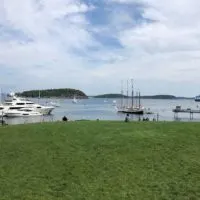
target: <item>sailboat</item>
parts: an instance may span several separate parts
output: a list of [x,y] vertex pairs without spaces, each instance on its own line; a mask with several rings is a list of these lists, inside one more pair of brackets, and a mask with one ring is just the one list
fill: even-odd
[[[136,105],[134,107],[134,98],[133,83],[133,79],[131,79],[132,87],[132,97],[131,106],[128,105],[128,81],[127,84],[127,104],[125,107],[123,104],[123,99],[122,99],[122,103],[121,108],[118,109],[118,112],[130,114],[144,114],[144,108],[141,107],[140,98],[140,92],[137,93],[138,99],[138,106],[136,101]],[[123,85],[122,87],[122,96],[123,98]]]
[[76,104],[78,102],[74,94],[74,99],[73,97],[72,103]]

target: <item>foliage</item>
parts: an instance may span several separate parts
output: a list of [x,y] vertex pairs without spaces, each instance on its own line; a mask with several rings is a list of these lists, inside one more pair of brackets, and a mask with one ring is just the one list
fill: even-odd
[[[150,96],[141,96],[142,99],[176,99],[176,97],[172,95],[154,95]],[[105,94],[101,95],[93,96],[96,98],[123,98],[121,97],[127,98],[127,97],[126,95],[118,94]],[[135,95],[134,98],[137,98]],[[131,96],[128,97],[131,98]]]
[[101,95],[93,96],[96,98],[118,98],[127,97],[127,96],[120,94],[105,94]]
[[73,98],[74,96],[74,95],[78,98],[87,98],[86,94],[79,90],[78,90],[67,88],[63,89],[55,89],[39,90],[41,91],[37,90],[25,91],[21,93],[19,93],[16,95],[27,97],[38,97],[40,92],[40,97],[62,97]]

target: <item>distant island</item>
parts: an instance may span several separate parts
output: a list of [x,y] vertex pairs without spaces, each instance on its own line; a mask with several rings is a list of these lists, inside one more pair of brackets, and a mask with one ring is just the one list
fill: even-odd
[[77,98],[85,99],[89,97],[83,92],[79,90],[68,88],[64,88],[62,89],[51,89],[39,90],[35,90],[25,91],[21,93],[17,93],[18,96],[26,97],[39,98],[37,97],[48,98],[52,97],[63,98],[73,98],[75,96]]
[[[141,96],[142,99],[192,99],[194,98],[182,97],[177,97],[173,95],[144,95],[146,96]],[[95,98],[122,98],[122,97],[126,98],[128,97],[126,95],[118,94],[105,94],[101,95],[92,96]],[[131,98],[131,96],[130,96],[127,98]],[[137,98],[135,95],[134,98]]]
[[95,98],[123,98],[121,97],[127,98],[127,96],[123,95],[122,97],[122,94],[105,94],[101,95],[93,96]]

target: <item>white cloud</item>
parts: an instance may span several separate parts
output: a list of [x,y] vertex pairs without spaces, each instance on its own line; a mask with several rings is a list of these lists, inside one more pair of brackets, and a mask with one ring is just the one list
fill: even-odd
[[[0,43],[0,65],[9,68],[7,69],[19,70],[26,81],[16,82],[17,78],[13,80],[6,79],[9,85],[11,81],[20,87],[29,88],[33,88],[38,85],[41,87],[49,86],[54,87],[73,87],[73,83],[80,72],[83,74],[87,72],[86,65],[86,61],[80,58],[75,56],[72,52],[73,49],[78,49],[83,51],[87,49],[87,47],[99,45],[98,43],[94,41],[89,32],[87,31],[88,23],[84,15],[84,13],[94,8],[78,1],[67,0],[45,0],[41,1],[31,0],[22,0],[18,1],[8,0],[0,0],[0,9],[3,13],[0,17],[0,24],[8,28],[12,32],[12,30],[23,32],[31,41],[27,43],[20,40],[14,32],[10,34],[13,38],[9,40],[5,40],[4,35],[0,35],[1,38]],[[60,79],[52,80],[55,77],[62,78],[64,81]],[[42,83],[37,84],[38,81],[42,81]],[[30,80],[26,80],[27,75]]]
[[[176,84],[183,84],[182,91],[176,91],[185,94],[196,95],[194,94],[199,89],[195,86],[197,82],[200,83],[198,75],[200,72],[200,24],[199,20],[200,16],[199,8],[200,6],[200,1],[196,0],[171,0],[167,1],[153,0],[143,0],[139,1],[133,0],[111,0],[110,2],[131,5],[129,4],[140,3],[144,5],[142,15],[144,19],[154,20],[153,23],[144,22],[133,27],[118,31],[118,39],[124,47],[123,52],[128,57],[127,60],[122,63],[118,64],[116,71],[120,71],[121,66],[125,68],[124,73],[126,77],[131,72],[136,79],[144,80],[146,79],[159,82],[157,83],[162,85],[162,81],[174,82]],[[190,91],[184,91],[184,83],[188,84],[187,80],[193,84],[193,89]],[[110,68],[114,67],[110,64]],[[133,72],[137,70],[137,74]],[[119,17],[117,14],[116,19]]]
[[[200,72],[200,23],[199,21],[200,15],[199,9],[200,5],[200,0],[171,0],[167,1],[155,0],[105,0],[108,4],[119,3],[116,10],[114,6],[109,12],[109,21],[104,25],[99,26],[91,23],[85,15],[88,11],[95,10],[94,6],[89,6],[80,0],[0,0],[0,24],[8,29],[9,39],[2,34],[0,29],[0,68],[3,66],[9,69],[17,70],[19,74],[11,80],[0,77],[4,84],[16,84],[16,87],[25,89],[41,87],[44,88],[55,87],[76,87],[82,89],[90,94],[101,92],[116,92],[120,86],[116,86],[121,80],[130,77],[134,77],[138,82],[138,86],[144,89],[143,93],[163,93],[168,90],[166,84],[161,87],[162,83],[169,83],[170,88],[174,83],[183,86],[181,91],[174,91],[172,87],[171,90],[179,95],[194,95],[199,89],[192,86],[200,82],[198,75]],[[103,45],[96,39],[92,35],[95,31],[99,34],[115,37],[123,46],[121,49],[107,48],[107,45]],[[137,12],[133,9],[127,13],[127,7],[118,7],[122,4],[127,5],[130,9],[138,4],[141,5],[139,17],[143,17],[139,21],[131,15],[131,12]],[[159,87],[155,88],[150,92],[145,87],[147,80],[149,85],[152,82],[157,83]],[[191,81],[191,91],[185,91],[183,87]],[[17,36],[16,32],[22,33],[27,37],[25,41]],[[21,79],[25,76],[25,82]],[[152,24],[147,21],[154,21]],[[97,48],[95,51],[89,50]]]

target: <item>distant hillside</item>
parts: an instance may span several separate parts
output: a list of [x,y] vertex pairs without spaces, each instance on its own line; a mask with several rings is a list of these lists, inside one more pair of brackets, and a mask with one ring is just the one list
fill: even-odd
[[[123,97],[122,94],[102,94],[104,95],[99,95],[93,97],[95,98],[119,98]],[[127,96],[124,95],[125,99]]]
[[176,96],[170,95],[153,95],[151,96],[141,96],[141,98],[146,99],[176,99]]
[[74,98],[72,97],[76,96],[76,98],[88,98],[86,94],[83,92],[79,90],[67,88],[63,88],[65,89],[52,89],[40,90],[35,90],[25,91],[21,93],[17,93],[18,96],[29,97],[34,97],[32,98],[39,97],[39,93],[40,93],[40,97],[48,98],[53,97],[70,98]]
[[[181,97],[177,97],[172,95],[148,95],[144,96],[141,96],[142,99],[191,99],[189,98]],[[122,94],[102,94],[104,95],[99,95],[93,97],[95,98],[121,98],[122,96]],[[127,96],[124,95],[124,98],[127,98]],[[132,97],[130,96],[128,97],[130,98]]]

